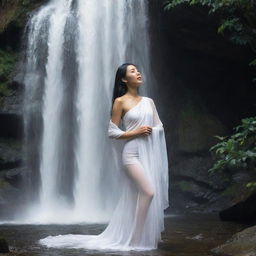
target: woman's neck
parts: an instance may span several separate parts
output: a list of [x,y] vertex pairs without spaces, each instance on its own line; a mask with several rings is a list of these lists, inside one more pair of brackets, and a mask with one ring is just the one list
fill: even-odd
[[128,89],[127,93],[126,94],[126,95],[134,97],[138,97],[139,95],[138,96],[138,92],[137,88],[133,88],[135,89]]

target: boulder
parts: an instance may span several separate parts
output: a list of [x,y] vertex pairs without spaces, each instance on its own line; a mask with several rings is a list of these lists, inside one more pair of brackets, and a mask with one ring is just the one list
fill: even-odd
[[219,215],[222,220],[226,221],[230,221],[249,222],[255,220],[256,220],[256,192],[249,194],[247,198],[240,201],[236,203],[232,206],[221,211],[220,211]]
[[213,249],[210,251],[216,255],[237,256],[256,256],[256,225],[251,227],[250,227],[243,230],[235,234],[228,240],[223,244]]

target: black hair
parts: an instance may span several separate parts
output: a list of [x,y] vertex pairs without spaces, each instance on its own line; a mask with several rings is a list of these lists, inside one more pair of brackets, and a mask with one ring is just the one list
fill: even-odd
[[115,81],[113,90],[112,103],[111,108],[110,115],[112,114],[112,110],[114,102],[116,98],[122,96],[126,93],[128,89],[126,83],[122,81],[122,78],[125,78],[127,70],[128,65],[132,65],[136,67],[136,65],[132,63],[125,63],[121,65],[120,65],[117,70],[115,78]]

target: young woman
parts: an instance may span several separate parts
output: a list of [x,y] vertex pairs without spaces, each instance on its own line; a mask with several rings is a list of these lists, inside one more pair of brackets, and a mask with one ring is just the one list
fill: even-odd
[[[108,225],[104,231],[98,235],[77,235],[73,234],[54,236],[50,236],[39,240],[41,244],[51,247],[57,247],[80,248],[102,250],[149,250],[156,249],[159,241],[161,241],[161,233],[164,229],[164,210],[169,206],[168,193],[169,182],[167,154],[165,136],[163,125],[158,115],[154,102],[151,98],[138,95],[138,89],[141,85],[143,80],[141,74],[135,65],[130,63],[125,63],[118,68],[116,74],[108,132],[108,136],[113,139],[122,139],[126,141],[121,154],[122,160],[122,165],[119,170],[123,172],[122,181],[122,193]],[[124,127],[123,130],[119,128],[121,121]]]

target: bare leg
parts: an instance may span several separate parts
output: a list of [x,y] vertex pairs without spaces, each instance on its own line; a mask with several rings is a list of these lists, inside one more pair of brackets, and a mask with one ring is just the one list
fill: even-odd
[[135,216],[135,227],[132,239],[131,240],[130,245],[138,245],[140,241],[142,232],[143,230],[144,224],[151,201],[153,198],[154,194],[154,190],[147,177],[145,176],[142,165],[138,163],[139,164],[130,164],[126,165],[126,168],[128,176],[134,181],[138,189],[138,199]]

